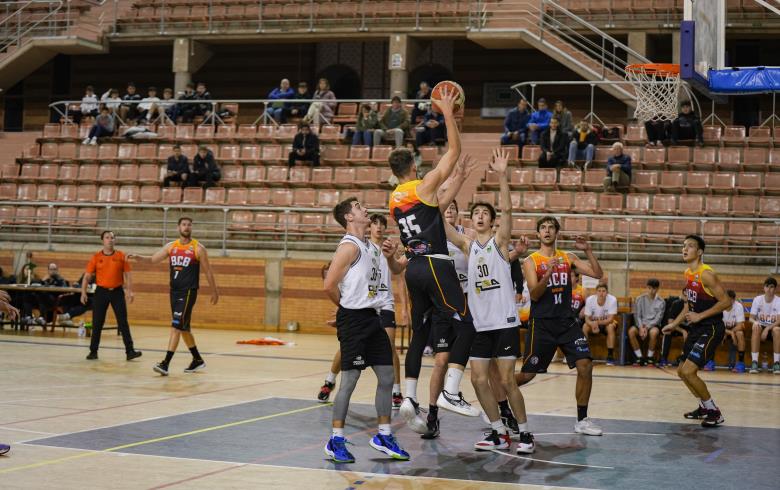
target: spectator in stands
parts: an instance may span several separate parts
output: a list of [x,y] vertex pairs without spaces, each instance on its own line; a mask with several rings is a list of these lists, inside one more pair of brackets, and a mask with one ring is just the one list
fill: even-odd
[[200,145],[197,153],[193,159],[193,170],[192,177],[187,176],[188,179],[194,186],[201,185],[205,188],[212,187],[221,179],[221,171],[215,160],[213,153],[206,145]]
[[749,372],[752,374],[760,372],[761,368],[759,361],[760,345],[762,341],[768,341],[771,337],[773,344],[773,362],[772,371],[776,374],[780,374],[780,298],[775,295],[777,281],[772,277],[768,277],[764,282],[764,294],[755,297],[751,306],[750,317],[752,324],[751,349],[751,367]]
[[[177,114],[181,116],[182,123],[192,123],[197,111],[197,104],[189,103],[181,103],[177,105]],[[192,101],[197,100],[197,95],[195,92],[195,85],[187,82],[184,93],[180,95],[179,100],[184,101]]]
[[157,104],[160,111],[164,112],[167,118],[175,123],[177,116],[177,105],[173,96],[173,89],[169,88],[164,88],[163,93],[163,99]]
[[504,132],[501,138],[501,145],[516,145],[521,148],[525,144],[527,136],[527,125],[530,119],[531,115],[528,109],[528,103],[526,99],[521,98],[516,107],[508,111],[504,121]]
[[81,143],[84,144],[97,145],[97,138],[113,136],[116,126],[115,115],[110,112],[108,107],[104,106],[101,110],[100,115],[96,118],[95,122],[88,135]]
[[[205,82],[198,82],[196,86],[195,96],[195,100],[208,101],[212,100],[212,96],[207,89]],[[213,107],[211,103],[205,103],[196,104],[195,115],[203,117],[205,122],[211,116]]]
[[599,140],[598,134],[585,119],[578,123],[569,145],[568,165],[572,168],[576,166],[575,161],[585,159],[583,170],[587,170],[590,166],[594,157],[595,152],[595,148]]
[[677,145],[681,139],[686,140],[695,140],[697,145],[704,146],[703,135],[703,128],[700,120],[697,114],[692,109],[691,101],[683,101],[677,118],[672,121],[671,128],[671,141],[672,145]]
[[560,130],[567,134],[570,138],[574,130],[574,126],[571,112],[565,107],[562,100],[556,100],[552,117],[558,119]]
[[[73,319],[83,314],[92,309],[93,300],[93,296],[88,296],[86,304],[81,304],[80,293],[67,293],[60,296],[58,300],[58,306],[64,313],[57,315],[57,324],[67,326],[73,326]],[[81,289],[81,283],[84,279],[84,273],[75,283],[70,286]],[[91,274],[88,285],[91,286],[95,283],[95,276]]]
[[629,155],[623,153],[623,146],[621,142],[617,142],[612,145],[612,150],[613,154],[608,158],[606,171],[607,175],[604,180],[604,187],[606,192],[615,192],[619,189],[626,190],[631,182],[631,167],[632,163]]
[[[662,341],[661,358],[658,364],[660,368],[669,365],[668,358],[670,352],[673,337],[682,336],[683,345],[687,339],[689,324],[684,318],[679,324],[675,325],[674,321],[678,316],[687,303],[686,294],[686,288],[682,288],[680,297],[671,296],[666,299],[666,309],[663,322],[666,326],[673,325],[671,334],[664,335]],[[681,354],[672,364],[678,366]]]
[[364,145],[373,146],[373,133],[379,126],[378,115],[376,111],[372,109],[371,104],[362,104],[357,118],[355,131],[352,140],[352,145]]
[[[267,105],[266,112],[267,117],[273,118],[278,123],[282,123],[286,122],[285,110],[289,110],[289,103],[285,102],[272,102]],[[290,87],[290,83],[288,79],[282,79],[279,87],[273,89],[268,95],[268,99],[274,100],[287,99],[292,99],[296,92]]]
[[729,368],[738,373],[745,373],[744,357],[745,351],[745,338],[744,334],[745,318],[745,309],[741,302],[737,300],[735,291],[729,290],[726,292],[730,299],[730,307],[723,311],[723,320],[726,330],[726,334],[725,338],[731,340],[732,347],[736,347],[738,354],[735,362],[729,364]]
[[336,96],[330,89],[329,81],[322,77],[318,82],[318,87],[311,99],[319,101],[311,103],[308,111],[304,119],[305,122],[317,124],[324,123],[329,124],[334,114],[336,106]]
[[293,140],[293,148],[288,157],[288,164],[290,168],[294,166],[296,161],[311,162],[312,167],[319,166],[320,151],[319,140],[317,136],[311,132],[310,124],[303,122],[299,126],[299,130]]
[[125,121],[137,119],[138,111],[137,102],[143,98],[136,91],[136,87],[133,82],[129,82],[127,86],[126,93],[122,98],[123,103],[120,107],[120,118]]
[[94,88],[90,85],[85,88],[85,92],[79,110],[74,112],[72,116],[74,124],[80,124],[83,117],[95,118],[99,113],[99,102],[94,92]]
[[537,103],[538,110],[531,115],[527,125],[527,133],[531,140],[532,144],[538,144],[542,133],[548,128],[552,117],[552,113],[547,108],[546,100],[544,98],[540,98]]
[[[639,296],[634,303],[634,324],[628,330],[629,341],[635,356],[634,366],[654,365],[655,361],[654,355],[665,310],[665,301],[657,294],[661,283],[656,279],[650,278],[646,284],[647,292]],[[642,357],[641,341],[647,339],[647,355]]]
[[138,105],[138,112],[137,123],[141,124],[151,121],[153,117],[157,116],[159,111],[159,105],[160,100],[157,96],[157,91],[156,87],[152,86],[148,88],[147,97],[143,98],[141,102]]
[[[26,321],[22,323],[44,326],[53,319],[53,311],[57,298],[60,293],[37,291],[23,295],[22,311]],[[56,263],[50,263],[48,266],[47,275],[41,282],[42,286],[59,287],[67,287],[68,283],[59,273],[58,267]],[[37,318],[32,315],[33,309],[37,309],[40,314]]]
[[168,157],[167,162],[166,175],[163,180],[163,187],[169,187],[173,181],[183,187],[189,186],[191,178],[194,177],[194,172],[190,172],[190,165],[187,156],[182,154],[180,145],[176,144],[173,148],[173,155]]
[[380,145],[383,139],[394,138],[395,148],[402,147],[405,136],[410,127],[410,118],[409,114],[404,108],[400,97],[394,96],[391,101],[391,106],[384,111],[379,123],[379,128],[374,133],[374,146]]
[[656,120],[649,120],[644,123],[649,147],[650,146],[662,146],[664,141],[665,141],[669,138],[670,126],[670,121],[658,119]]
[[422,123],[416,127],[415,142],[417,147],[429,144],[443,145],[446,141],[446,128],[444,118],[442,114],[434,110],[432,105],[429,110],[425,115]]
[[101,103],[103,103],[103,107],[107,107],[112,114],[115,114],[119,109],[121,105],[121,99],[119,95],[119,90],[112,88],[105,93],[101,96]]
[[542,132],[541,143],[541,153],[538,160],[538,164],[540,168],[559,168],[566,164],[568,146],[569,145],[567,134],[560,130],[558,119],[552,118],[549,123],[549,127]]
[[[417,124],[418,120],[423,118],[427,111],[430,104],[425,102],[417,102],[414,107],[411,114],[411,124]],[[415,93],[415,98],[421,100],[430,100],[431,89],[427,81],[421,81],[419,85],[419,90]]]
[[607,347],[608,351],[607,356],[606,363],[609,367],[615,364],[614,351],[616,339],[618,305],[617,298],[608,293],[607,284],[598,284],[596,294],[589,296],[586,300],[584,309],[585,319],[585,324],[583,327],[583,333],[586,338],[591,334],[606,334],[607,338]]
[[[294,117],[299,118],[304,116],[308,111],[310,104],[307,102],[293,102],[289,104],[289,108],[285,110],[285,117]],[[310,99],[311,95],[308,90],[308,86],[307,82],[303,81],[299,83],[296,91],[292,98],[294,99],[305,100]]]

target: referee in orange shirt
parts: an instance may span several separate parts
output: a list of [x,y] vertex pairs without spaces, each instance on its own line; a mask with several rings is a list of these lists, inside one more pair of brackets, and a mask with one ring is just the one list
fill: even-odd
[[115,238],[113,231],[105,231],[100,235],[104,247],[93,256],[87,266],[81,287],[81,304],[87,304],[87,286],[90,281],[90,275],[96,275],[96,289],[93,301],[93,324],[89,355],[85,359],[90,360],[97,360],[101,334],[109,304],[112,306],[125,346],[127,361],[140,357],[142,353],[134,349],[133,342],[127,318],[127,308],[126,301],[132,303],[134,296],[132,292],[131,269],[124,253],[114,248]]

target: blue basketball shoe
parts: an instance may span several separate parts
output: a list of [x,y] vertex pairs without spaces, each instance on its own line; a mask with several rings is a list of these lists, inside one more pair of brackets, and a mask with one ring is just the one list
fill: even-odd
[[394,459],[406,461],[410,459],[409,454],[399,446],[396,440],[392,434],[388,435],[376,434],[371,440],[369,444],[373,448],[388,455]]
[[325,454],[335,463],[351,463],[355,462],[355,458],[348,450],[345,445],[349,443],[345,437],[331,436],[324,449]]

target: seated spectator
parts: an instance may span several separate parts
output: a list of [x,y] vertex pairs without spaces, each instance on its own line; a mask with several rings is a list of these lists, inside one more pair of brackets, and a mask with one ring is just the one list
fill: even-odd
[[160,100],[157,96],[157,91],[156,87],[152,86],[148,88],[148,94],[138,105],[138,114],[137,121],[139,124],[151,121],[153,116],[158,116],[159,108],[158,104]]
[[[672,333],[663,335],[661,355],[658,365],[662,367],[669,365],[668,358],[673,337],[682,336],[683,346],[687,338],[689,326],[684,317],[679,324],[675,324],[675,321],[687,303],[686,296],[686,289],[682,288],[682,297],[670,297],[666,299],[666,309],[663,322],[665,326],[662,331],[668,326],[672,326]],[[676,361],[671,364],[678,366],[681,356],[678,356]]]
[[372,109],[371,104],[362,104],[357,118],[355,130],[352,140],[352,145],[364,145],[373,146],[373,133],[379,126],[378,116],[376,111]]
[[311,103],[308,111],[304,118],[304,122],[316,124],[324,123],[329,124],[333,117],[336,106],[336,96],[330,89],[329,81],[322,77],[318,82],[318,87],[311,98],[318,101]]
[[419,147],[428,144],[435,144],[441,146],[446,142],[446,128],[444,118],[442,114],[434,110],[432,104],[431,107],[425,115],[423,121],[419,126],[415,128],[416,132],[415,137],[416,146]]
[[[411,124],[417,124],[419,119],[423,118],[428,110],[430,104],[425,102],[417,102],[414,107],[411,114]],[[431,89],[427,81],[421,81],[419,85],[419,90],[415,93],[415,98],[421,100],[430,100]]]
[[669,139],[670,127],[671,126],[670,121],[658,119],[656,120],[649,120],[644,123],[649,147],[650,146],[663,146],[663,142]]
[[111,113],[114,114],[118,111],[121,105],[121,100],[122,100],[119,96],[119,92],[117,89],[111,88],[101,96],[101,100],[102,106],[108,108]]
[[[273,119],[278,123],[282,123],[286,122],[285,110],[289,108],[289,103],[283,102],[272,102],[267,105],[266,110],[266,116]],[[288,79],[281,79],[280,86],[272,90],[268,95],[268,99],[274,100],[287,99],[292,99],[295,94],[294,90],[290,87],[290,83]]]
[[[291,102],[285,112],[285,118],[290,117],[301,118],[307,113],[310,105],[309,102]],[[311,95],[308,90],[308,86],[307,82],[303,81],[298,84],[297,89],[292,98],[299,100],[306,100],[311,99]]]
[[379,129],[374,131],[374,146],[380,145],[384,139],[388,139],[393,138],[396,148],[403,146],[404,139],[410,127],[410,118],[409,114],[404,108],[400,97],[394,96],[391,101],[391,106],[385,110],[379,122]]
[[299,130],[293,140],[293,147],[288,156],[288,163],[289,167],[293,167],[297,161],[307,162],[311,162],[312,167],[319,166],[320,150],[319,140],[317,136],[311,132],[310,124],[303,122],[299,126]]
[[116,126],[115,115],[109,112],[109,108],[105,105],[101,110],[100,115],[96,118],[95,122],[88,135],[81,143],[84,144],[97,145],[97,138],[113,136]]
[[[53,319],[53,310],[59,293],[36,291],[22,295],[22,309],[23,323],[44,326]],[[59,287],[67,287],[68,283],[59,273],[58,267],[56,263],[51,263],[48,265],[47,276],[39,283],[44,286]],[[33,309],[37,309],[39,313],[38,317],[33,316]]]
[[[191,103],[181,103],[177,105],[177,113],[181,118],[181,122],[188,123],[192,123],[197,112],[197,104]],[[197,100],[197,95],[195,92],[195,85],[187,82],[184,93],[180,95],[178,99],[182,101],[192,101]]]
[[[647,292],[639,296],[634,303],[634,324],[628,330],[629,341],[635,356],[634,366],[654,365],[655,361],[654,355],[665,311],[665,301],[657,295],[660,284],[657,279],[649,279],[646,284]],[[642,356],[641,344],[642,340],[647,340],[647,356]]]
[[615,365],[614,351],[616,339],[618,303],[616,297],[608,293],[606,284],[599,284],[595,295],[589,296],[586,300],[584,309],[585,319],[585,324],[583,327],[583,333],[586,338],[591,334],[606,334],[607,338],[607,347],[608,351],[606,363],[609,367]]
[[531,115],[527,125],[527,133],[531,140],[532,144],[538,144],[542,133],[548,128],[552,117],[552,113],[547,108],[546,100],[544,98],[540,98],[537,103],[538,110]]
[[168,157],[167,162],[166,175],[163,180],[163,187],[169,187],[172,182],[178,183],[180,187],[195,186],[198,184],[190,182],[195,175],[190,170],[190,165],[187,156],[182,154],[180,145],[176,144],[173,148],[173,155]]
[[745,373],[744,355],[745,353],[745,338],[744,334],[745,318],[745,309],[741,302],[736,299],[736,292],[728,289],[727,294],[730,299],[730,304],[729,308],[723,311],[723,321],[726,329],[725,334],[725,339],[729,339],[732,343],[732,347],[736,347],[738,354],[735,362],[730,361],[729,368],[735,372],[740,373]]
[[162,111],[168,119],[175,123],[177,116],[177,105],[173,96],[173,89],[169,88],[164,88],[163,93],[163,98],[157,105],[160,111]]
[[552,117],[558,119],[560,130],[567,134],[570,138],[574,131],[574,126],[571,112],[565,107],[562,100],[556,100]]
[[526,99],[521,98],[516,107],[508,111],[504,121],[504,132],[501,138],[501,145],[516,145],[521,148],[525,144],[527,136],[527,125],[531,115],[528,109],[528,103]]
[[612,145],[613,155],[608,158],[606,171],[607,175],[604,180],[604,187],[606,192],[616,192],[617,189],[627,190],[631,180],[631,157],[623,153],[623,146],[621,142],[617,142]]
[[575,161],[585,159],[583,170],[587,170],[590,166],[594,157],[595,151],[595,147],[598,143],[599,139],[598,134],[586,120],[581,120],[574,131],[572,139],[569,144],[568,166],[572,168],[576,166]]
[[73,121],[76,125],[81,123],[82,118],[87,117],[95,118],[99,113],[99,102],[94,92],[94,88],[90,85],[85,88],[85,94],[82,100],[79,110],[72,114]]
[[560,130],[558,120],[553,117],[549,123],[549,127],[542,133],[541,142],[541,153],[539,157],[538,164],[540,168],[559,168],[566,164],[568,146],[569,145],[567,134]]
[[[203,117],[204,123],[209,119],[212,114],[213,106],[211,103],[204,102],[204,103],[195,104],[195,115]],[[194,100],[207,101],[212,100],[212,96],[207,89],[205,82],[198,82],[196,86],[195,96]]]
[[703,128],[700,119],[692,109],[691,101],[683,101],[677,118],[672,121],[671,128],[671,145],[677,145],[680,140],[695,140],[697,145],[704,146],[703,135]]
[[750,312],[750,319],[752,323],[751,348],[751,365],[750,370],[751,374],[759,373],[761,369],[759,362],[760,345],[762,341],[772,340],[773,346],[773,361],[772,370],[774,374],[780,374],[780,298],[774,295],[778,282],[772,277],[768,277],[764,282],[764,294],[754,298]]
[[[92,309],[92,295],[88,295],[86,304],[81,304],[80,293],[66,293],[58,297],[58,308],[64,312],[57,316],[57,324],[65,326],[73,326],[73,319],[83,314]],[[81,288],[81,283],[84,279],[84,273],[75,283],[70,286],[77,288]],[[90,277],[89,285],[94,285],[96,276],[93,273]]]
[[213,153],[207,146],[201,145],[193,159],[193,170],[192,177],[187,176],[189,182],[195,186],[201,185],[205,188],[212,187],[221,179],[221,171],[215,160]]
[[137,102],[143,98],[136,91],[136,87],[133,82],[129,82],[127,86],[126,93],[122,98],[123,103],[120,105],[119,112],[120,117],[123,121],[136,120],[138,116],[138,111]]

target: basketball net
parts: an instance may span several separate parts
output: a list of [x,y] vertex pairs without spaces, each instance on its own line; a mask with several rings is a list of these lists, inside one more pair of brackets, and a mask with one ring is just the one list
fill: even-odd
[[626,67],[626,78],[634,87],[637,101],[634,116],[641,123],[648,121],[670,121],[677,117],[678,111],[678,100],[681,83],[679,73],[679,64],[635,64]]

